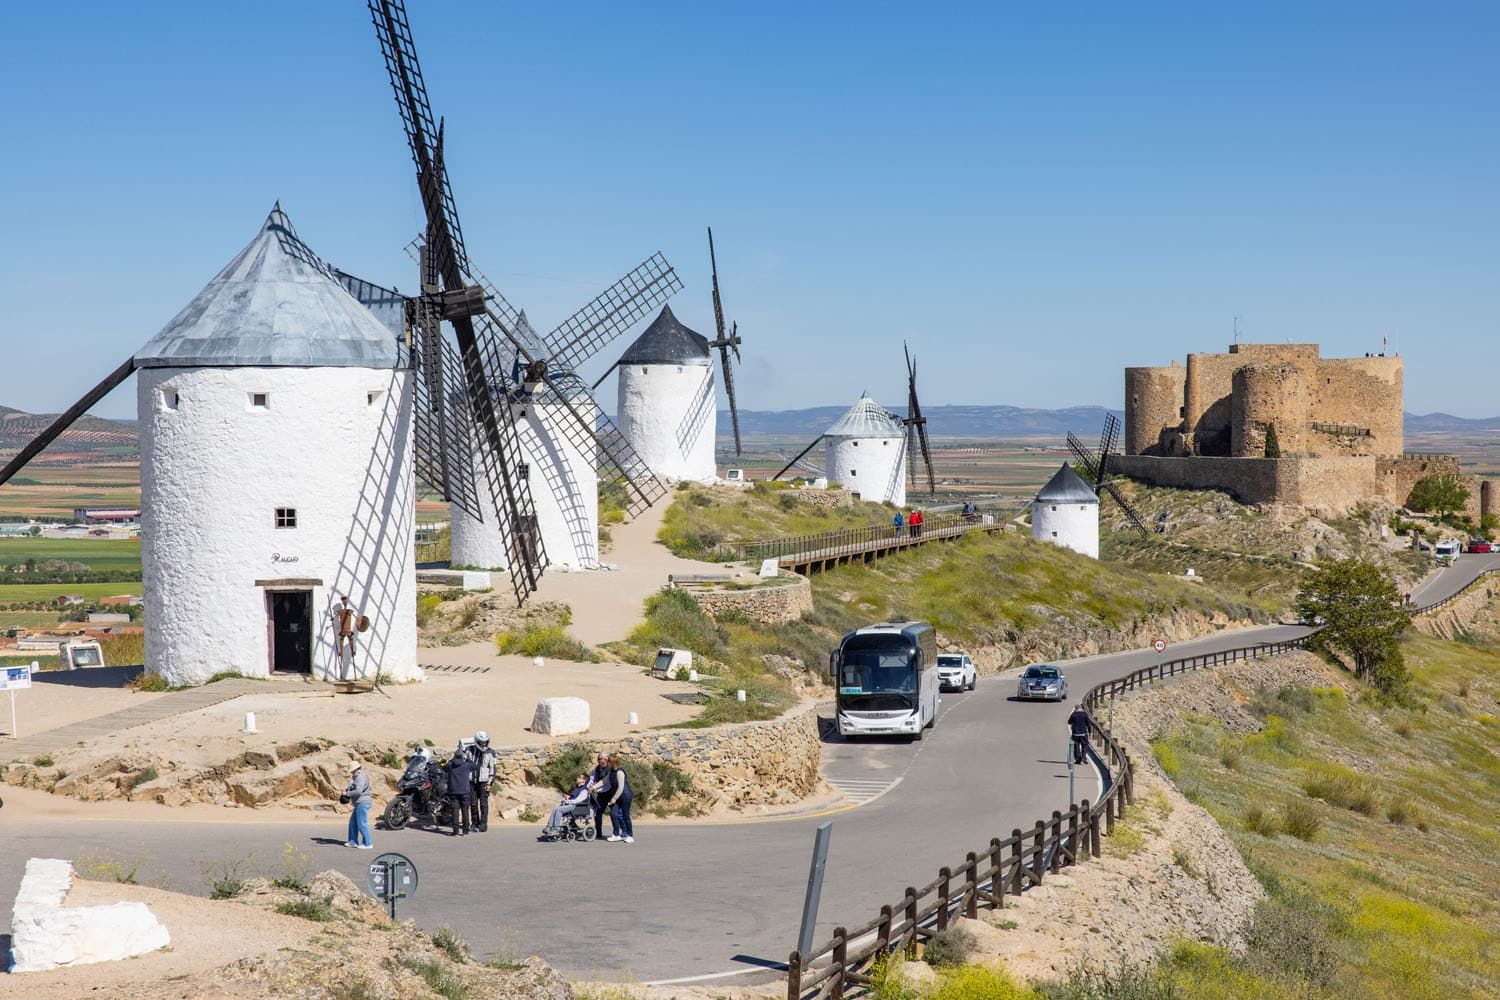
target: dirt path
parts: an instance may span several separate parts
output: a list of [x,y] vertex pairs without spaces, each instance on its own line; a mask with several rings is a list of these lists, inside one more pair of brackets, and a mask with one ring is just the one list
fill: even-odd
[[612,527],[613,545],[603,560],[612,570],[570,573],[551,570],[543,576],[536,599],[565,602],[573,609],[574,620],[569,630],[582,642],[594,645],[623,639],[643,618],[643,601],[666,584],[670,573],[723,573],[733,571],[724,565],[679,558],[655,540],[673,496],[669,494],[631,522]]

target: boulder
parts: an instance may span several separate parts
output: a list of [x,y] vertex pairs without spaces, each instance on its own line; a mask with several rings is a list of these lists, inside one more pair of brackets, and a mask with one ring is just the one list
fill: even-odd
[[586,700],[576,697],[553,697],[543,699],[537,704],[531,728],[532,733],[548,735],[566,735],[586,732],[590,726],[590,706]]
[[123,959],[155,951],[170,944],[169,932],[142,902],[123,902],[104,906],[64,907],[62,903],[73,881],[73,867],[66,860],[30,858],[13,906],[10,972],[17,973],[48,970],[60,967]]

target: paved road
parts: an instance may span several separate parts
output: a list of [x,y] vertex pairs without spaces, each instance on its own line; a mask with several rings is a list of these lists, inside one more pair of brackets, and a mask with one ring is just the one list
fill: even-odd
[[[414,859],[422,876],[420,894],[401,911],[431,929],[449,923],[482,952],[539,953],[568,974],[657,980],[756,970],[785,960],[795,938],[813,831],[820,817],[718,825],[656,826],[646,817],[636,844],[537,844],[532,831],[498,827],[487,833],[456,840],[419,830],[376,833],[377,849],[402,851]],[[833,840],[817,937],[826,938],[836,924],[861,924],[909,885],[925,885],[940,867],[1067,804],[1066,717],[1070,706],[1014,702],[1012,681],[984,678],[974,693],[945,695],[938,725],[921,744],[829,742],[825,769],[865,805],[833,815]],[[167,871],[174,888],[205,892],[197,861],[254,852],[262,870],[271,869],[288,840],[313,851],[316,868],[335,867],[361,882],[370,854],[342,848],[343,824],[326,819],[303,824],[59,822],[5,815],[0,894],[13,893],[26,857],[78,855],[103,849],[148,857],[148,866]],[[1066,668],[1072,694],[1155,661],[1149,649],[1068,661]],[[1171,647],[1167,656],[1182,656],[1296,637],[1306,629],[1285,625],[1229,632]],[[1424,603],[1453,593],[1489,566],[1500,566],[1500,556],[1467,557],[1423,585]],[[1098,798],[1093,781],[1081,781],[1078,797]]]

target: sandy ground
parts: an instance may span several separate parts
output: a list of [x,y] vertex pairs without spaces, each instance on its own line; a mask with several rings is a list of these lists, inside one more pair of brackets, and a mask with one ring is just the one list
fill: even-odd
[[642,620],[644,599],[666,585],[668,576],[675,573],[733,573],[731,568],[718,564],[685,559],[674,556],[655,540],[672,499],[670,494],[628,524],[611,526],[613,545],[601,559],[614,570],[575,573],[547,572],[541,581],[537,599],[565,602],[573,609],[574,621],[569,631],[582,641],[594,645],[623,639]]
[[[102,668],[65,672],[49,671],[35,674],[32,688],[16,692],[17,727],[23,737],[137,705],[161,696],[157,693],[135,693],[123,686],[127,678],[138,672],[136,668]],[[0,696],[0,732],[12,737],[8,694]]]
[[[76,880],[65,901],[64,906],[100,905],[122,901],[143,901],[170,932],[172,942],[167,949],[123,961],[99,963],[44,972],[0,976],[0,997],[23,997],[27,1000],[74,1000],[79,997],[127,998],[138,988],[144,988],[276,949],[299,946],[308,937],[310,925],[306,920],[238,904],[229,904],[147,887],[81,880]],[[227,920],[233,933],[225,933]]]

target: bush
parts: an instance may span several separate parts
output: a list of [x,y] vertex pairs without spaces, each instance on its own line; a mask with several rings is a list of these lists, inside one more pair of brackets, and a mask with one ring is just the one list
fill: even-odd
[[1422,832],[1429,831],[1429,822],[1425,810],[1419,805],[1407,797],[1403,796],[1389,802],[1386,808],[1386,814],[1388,821],[1396,825],[1405,825],[1409,823]]
[[1342,915],[1331,907],[1306,894],[1297,893],[1280,898],[1262,899],[1257,903],[1251,923],[1246,932],[1246,962],[1252,969],[1270,976],[1287,975],[1314,985],[1325,986],[1332,984],[1342,965],[1338,945],[1331,930],[1342,924]]
[[418,626],[426,629],[432,620],[439,606],[444,601],[440,594],[424,594],[417,597],[416,618]]
[[312,860],[311,854],[299,848],[291,842],[286,842],[283,849],[280,873],[272,881],[273,886],[305,893],[307,888],[307,880]]
[[696,656],[723,661],[728,659],[728,634],[704,613],[690,594],[679,589],[662,589],[645,601],[645,620],[630,634],[629,643],[638,646],[690,649]]
[[49,754],[41,754],[34,757],[32,763],[38,767],[53,767],[55,762],[53,757]]
[[1231,737],[1227,737],[1220,741],[1219,754],[1219,760],[1226,769],[1238,772],[1242,766],[1244,754],[1244,747],[1238,740]]
[[1338,765],[1323,764],[1309,768],[1302,782],[1302,788],[1309,797],[1321,799],[1330,804],[1368,816],[1375,816],[1379,810],[1378,791],[1374,782]]
[[1243,818],[1244,827],[1249,831],[1265,837],[1274,837],[1280,832],[1281,828],[1277,817],[1270,811],[1263,808],[1258,804],[1252,803],[1245,811]]
[[158,771],[155,766],[148,766],[131,777],[128,784],[128,790],[132,791],[142,784],[155,780],[159,777]]
[[155,693],[172,691],[171,686],[159,673],[143,671],[129,680],[126,685],[136,692]]
[[543,782],[564,793],[570,793],[574,787],[577,774],[590,772],[593,768],[595,755],[586,744],[575,742],[567,745],[546,761],[540,769],[540,776]]
[[1032,991],[1018,985],[1002,971],[978,965],[969,965],[944,972],[935,990],[924,994],[924,1000],[1030,1000],[1034,995]]
[[651,769],[657,783],[657,793],[663,799],[671,799],[691,794],[693,790],[693,777],[669,762],[659,761],[652,764]]
[[927,941],[923,953],[923,960],[934,967],[955,967],[964,964],[978,943],[972,933],[962,928],[950,928],[935,933]]
[[1311,803],[1300,800],[1291,800],[1283,806],[1281,815],[1282,825],[1286,832],[1300,840],[1311,842],[1321,830],[1324,822],[1321,812]]
[[470,960],[472,956],[470,946],[449,927],[445,925],[432,934],[432,941],[435,947],[446,953],[454,962],[462,964]]
[[253,855],[247,855],[242,858],[224,856],[214,861],[199,861],[198,867],[211,889],[210,898],[216,900],[233,898],[243,890],[245,876],[253,860]]
[[501,632],[495,636],[496,650],[503,655],[539,656],[579,662],[595,662],[600,658],[592,649],[569,635],[562,625],[540,626],[528,625],[522,632]]
[[1037,992],[1047,1000],[1188,1000],[1175,987],[1170,977],[1148,965],[1130,965],[1122,961],[1119,967],[1114,971],[1088,966],[1075,967],[1062,983],[1048,983],[1041,986]]
[[[320,922],[328,922],[334,918],[331,896],[315,898],[304,896],[297,899],[282,901],[275,906],[276,912]],[[237,890],[230,895],[237,895]],[[228,898],[216,896],[213,898]]]
[[432,991],[447,1000],[466,1000],[469,992],[461,979],[457,977],[439,961],[432,961],[413,958],[407,958],[402,961],[402,965],[420,977]]
[[1174,747],[1166,739],[1153,739],[1149,745],[1157,762],[1168,777],[1176,779],[1182,772],[1182,765],[1180,757]]

